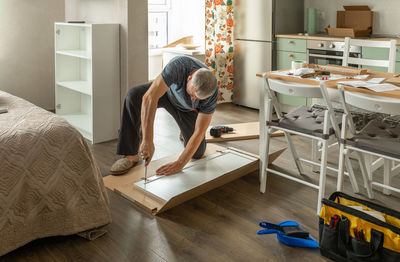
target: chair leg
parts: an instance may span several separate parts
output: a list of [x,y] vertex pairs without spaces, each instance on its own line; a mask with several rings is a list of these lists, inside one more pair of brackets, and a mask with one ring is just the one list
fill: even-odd
[[[266,127],[263,128],[260,124],[260,128],[259,145],[259,153],[260,157],[259,170],[260,170],[259,177],[259,181],[261,185],[262,177],[263,177],[265,172],[265,168],[263,168],[264,164],[264,158],[266,153],[265,142]],[[261,120],[260,123],[262,123]]]
[[344,150],[344,144],[342,143],[340,144],[339,157],[338,170],[337,187],[337,191],[341,191],[343,190],[343,186],[344,168],[345,159]]
[[354,171],[349,157],[346,153],[345,156],[344,154],[345,160],[346,168],[349,174],[349,177],[354,194],[355,193],[359,193],[359,189],[357,181],[355,177]]
[[[312,140],[312,155],[311,157],[313,162],[317,162],[319,157],[318,142],[317,140],[313,139]],[[318,170],[318,166],[314,165],[312,165],[312,172],[317,172]]]
[[323,139],[322,144],[321,161],[320,174],[319,183],[318,200],[317,211],[317,215],[319,215],[321,208],[321,201],[325,194],[326,175],[327,165],[327,154],[328,150],[327,145],[327,141]]
[[372,176],[373,172],[371,168],[372,166],[372,155],[368,154],[363,154],[366,167],[367,167],[367,171],[369,180],[372,180],[373,178]]
[[[383,184],[389,186],[390,186],[391,182],[391,166],[392,168],[391,162],[393,161],[386,159],[384,159],[384,169]],[[385,188],[383,188],[383,193],[386,195],[390,195],[391,193],[391,191],[389,189]]]
[[365,163],[363,156],[363,154],[357,151],[357,154],[360,167],[364,182],[364,184],[366,184],[367,193],[369,198],[371,199],[373,198],[373,194],[372,189],[371,180],[368,179]]
[[304,174],[302,166],[297,153],[295,149],[294,145],[292,141],[290,133],[286,132],[284,132],[286,140],[287,140],[288,146],[294,160],[299,173],[300,175]]
[[265,193],[266,189],[267,173],[266,168],[268,167],[269,155],[270,136],[270,132],[268,127],[265,132],[265,137],[264,146],[260,155],[261,164],[260,177],[260,191],[261,193]]

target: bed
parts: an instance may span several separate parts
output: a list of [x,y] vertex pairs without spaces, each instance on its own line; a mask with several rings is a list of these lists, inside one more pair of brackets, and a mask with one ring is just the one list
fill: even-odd
[[33,240],[50,236],[69,235],[84,232],[94,232],[111,221],[108,198],[105,190],[100,172],[88,145],[82,135],[62,118],[13,95],[0,91],[0,107],[8,107],[8,113],[0,114],[0,256],[13,250]]

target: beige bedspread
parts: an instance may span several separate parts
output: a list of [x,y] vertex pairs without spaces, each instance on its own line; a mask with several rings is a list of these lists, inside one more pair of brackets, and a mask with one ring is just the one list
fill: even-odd
[[99,227],[108,224],[111,220],[108,204],[108,200],[100,172],[91,153],[90,149],[81,134],[72,127],[62,118],[52,113],[38,107],[22,99],[0,91],[0,107],[5,106],[9,108],[9,113],[0,114],[0,256],[25,244],[35,239],[51,236],[73,234]]

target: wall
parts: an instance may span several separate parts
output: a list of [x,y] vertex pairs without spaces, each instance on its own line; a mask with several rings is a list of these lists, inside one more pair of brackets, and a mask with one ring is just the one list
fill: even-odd
[[54,22],[64,21],[64,0],[35,0],[33,4],[33,0],[0,0],[0,90],[7,92],[25,99],[37,105],[46,109],[54,109]]
[[399,14],[400,8],[400,0],[305,0],[305,8],[314,7],[318,9],[320,14],[319,17],[319,31],[323,31],[325,27],[329,24],[334,28],[336,25],[336,10],[344,10],[342,5],[368,5],[374,12],[374,29],[373,34],[380,34],[399,35],[400,31],[398,27],[400,23],[400,18]]
[[83,20],[89,23],[118,23],[120,24],[121,82],[121,106],[126,93],[129,88],[133,86],[147,81],[148,70],[147,29],[147,1],[141,0],[65,0],[65,14],[66,20]]

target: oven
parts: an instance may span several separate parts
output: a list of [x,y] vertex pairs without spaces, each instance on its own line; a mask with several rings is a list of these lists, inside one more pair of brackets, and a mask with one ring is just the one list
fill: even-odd
[[[344,47],[345,43],[343,42],[324,41],[318,40],[307,40],[307,62],[311,64],[326,65],[330,64],[331,65],[342,65]],[[361,57],[361,47],[357,46],[350,46],[350,57]],[[348,65],[350,66],[359,67],[356,65]]]

